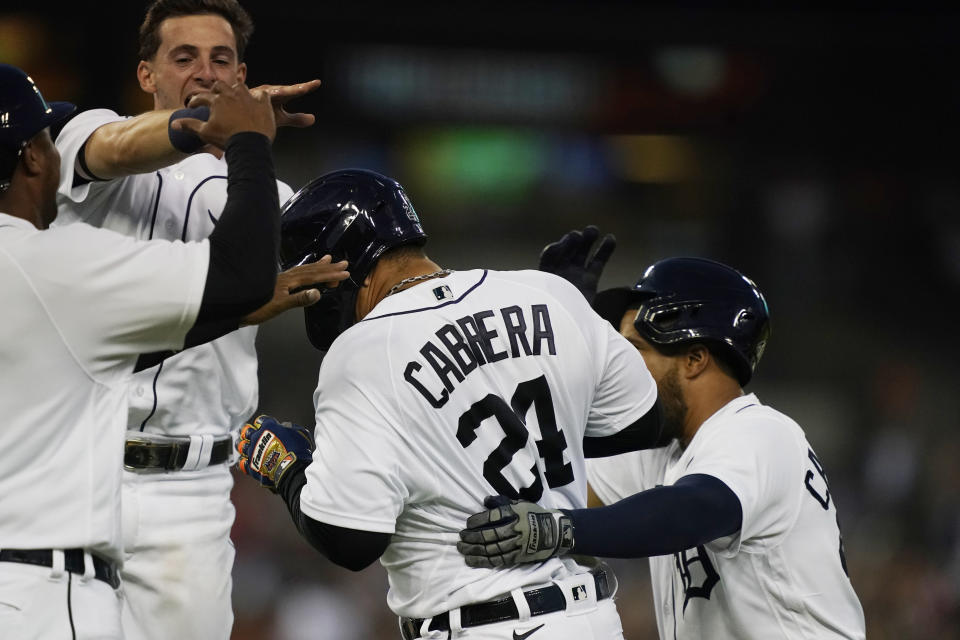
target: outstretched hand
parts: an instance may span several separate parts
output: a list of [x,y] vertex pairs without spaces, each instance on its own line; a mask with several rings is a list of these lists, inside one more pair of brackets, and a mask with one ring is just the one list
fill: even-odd
[[268,303],[241,319],[241,326],[260,324],[290,309],[309,306],[319,301],[322,296],[321,288],[336,288],[340,282],[350,277],[346,260],[333,263],[331,255],[326,255],[317,261],[294,267],[278,274],[273,297]]
[[289,85],[261,85],[254,88],[252,92],[262,92],[269,96],[271,104],[274,110],[274,115],[277,126],[285,126],[301,128],[313,125],[315,121],[315,115],[307,113],[291,113],[285,110],[286,103],[293,99],[310,93],[316,90],[322,84],[318,78],[304,83]]
[[560,240],[546,246],[541,253],[539,267],[541,271],[553,273],[562,277],[576,286],[591,305],[596,294],[600,277],[605,266],[616,246],[616,238],[611,234],[606,234],[591,255],[591,249],[599,237],[599,229],[593,224],[580,231],[576,230],[568,232]]
[[509,499],[503,496],[488,496],[483,503],[487,510],[473,515],[468,519],[466,528],[460,531],[461,542],[457,542],[457,548],[469,566],[479,568],[493,568],[542,561],[569,551],[574,546],[573,525],[569,516],[558,510],[544,508],[534,503]]
[[204,142],[222,149],[233,134],[250,131],[263,134],[272,141],[276,132],[276,123],[273,109],[269,96],[264,92],[251,92],[245,84],[228,85],[218,81],[213,84],[210,91],[193,96],[187,106],[191,108],[206,106],[210,108],[209,119],[205,121],[193,118],[180,118],[173,121],[170,126],[176,129],[187,131],[194,134]]

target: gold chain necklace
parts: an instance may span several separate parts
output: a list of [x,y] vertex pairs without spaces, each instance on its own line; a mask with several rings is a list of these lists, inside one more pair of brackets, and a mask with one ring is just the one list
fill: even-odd
[[394,285],[387,294],[387,296],[393,295],[406,285],[438,277],[444,277],[455,271],[451,269],[442,269],[432,273],[410,277],[402,280]]

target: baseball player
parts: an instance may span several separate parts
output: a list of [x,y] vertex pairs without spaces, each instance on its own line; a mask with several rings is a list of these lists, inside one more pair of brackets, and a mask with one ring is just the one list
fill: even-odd
[[[258,403],[255,327],[237,325],[259,323],[287,307],[307,304],[316,299],[316,289],[287,295],[302,286],[346,276],[329,271],[343,268],[325,260],[279,276],[274,302],[229,328],[237,330],[210,344],[176,355],[137,374],[128,384],[129,410],[123,491],[125,560],[121,575],[125,583],[124,628],[128,638],[212,640],[229,637],[232,624],[231,578],[234,550],[229,538],[235,511],[230,501],[232,434],[248,419]],[[103,108],[82,112],[68,123],[56,140],[64,165],[59,190],[59,221],[65,224],[81,221],[140,239],[201,240],[217,227],[226,198],[227,168],[224,160],[168,123],[182,117],[202,117],[202,108],[189,101],[216,81],[232,84],[245,81],[244,51],[253,27],[249,17],[235,0],[155,0],[148,9],[141,30],[138,75],[142,89],[154,96],[154,111],[127,119]],[[261,87],[273,96],[277,125],[305,126],[313,123],[313,115],[286,113],[283,102],[317,88],[317,82],[287,87]],[[275,183],[281,203],[293,192],[285,183]]]
[[[56,193],[61,160],[49,133],[76,109],[68,103],[46,103],[33,81],[17,68],[0,63],[0,325],[0,409],[6,420],[0,434],[0,634],[6,640],[121,639],[118,564],[122,562],[120,489],[123,442],[127,413],[127,380],[141,355],[196,345],[270,300],[275,285],[279,213],[269,147],[276,128],[268,95],[217,83],[197,101],[210,109],[208,121],[176,124],[205,142],[225,148],[229,195],[216,231],[199,242],[142,241],[82,224],[47,229],[57,214]],[[188,573],[186,566],[169,570]]]
[[[665,417],[667,446],[589,463],[589,484],[607,507],[561,511],[572,522],[573,547],[557,551],[626,558],[649,556],[659,634],[662,639],[760,640],[821,638],[854,639],[866,637],[863,610],[848,577],[836,506],[824,467],[799,426],[787,416],[760,402],[756,395],[743,393],[763,352],[770,331],[767,303],[753,282],[730,267],[702,258],[669,258],[651,265],[633,287],[600,292],[593,306],[639,350],[657,382]],[[500,506],[470,518],[459,546],[471,566],[508,566],[532,560],[525,547],[531,535],[551,536],[556,515],[555,508],[501,502]],[[564,263],[555,246],[546,256],[550,267],[574,273],[577,259]],[[596,236],[595,228],[585,235],[569,234],[559,245],[590,244]],[[534,518],[535,527],[517,522],[517,513]]]
[[542,638],[579,640],[623,638],[613,598],[615,582],[608,568],[589,568],[568,557],[502,571],[467,568],[453,547],[463,520],[491,491],[538,501],[553,508],[586,506],[585,455],[606,455],[653,445],[661,433],[655,385],[636,350],[591,310],[577,290],[560,277],[536,271],[501,272],[481,269],[457,272],[441,268],[422,252],[426,235],[408,198],[397,182],[373,172],[346,169],[319,177],[299,191],[283,209],[282,258],[289,266],[326,253],[349,260],[352,278],[305,312],[309,337],[317,348],[326,350],[314,399],[316,409],[315,454],[310,431],[263,416],[242,432],[240,469],[283,496],[302,535],[333,562],[359,571],[379,557],[389,576],[388,606],[400,617],[402,638]]

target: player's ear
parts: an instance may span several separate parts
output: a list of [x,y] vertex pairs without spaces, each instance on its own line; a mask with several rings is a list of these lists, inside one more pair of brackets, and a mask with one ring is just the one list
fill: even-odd
[[237,70],[237,83],[242,84],[246,82],[247,72],[247,67],[245,63],[239,63]]
[[692,344],[683,355],[681,363],[686,378],[695,378],[705,371],[712,357],[712,355],[704,344]]
[[141,60],[138,64],[137,73],[138,80],[142,90],[151,94],[155,94],[157,90],[153,74],[152,64],[148,61]]
[[37,176],[43,174],[44,170],[51,159],[49,149],[52,143],[49,138],[49,133],[45,130],[39,133],[24,146],[21,158],[21,163],[24,173],[29,176]]

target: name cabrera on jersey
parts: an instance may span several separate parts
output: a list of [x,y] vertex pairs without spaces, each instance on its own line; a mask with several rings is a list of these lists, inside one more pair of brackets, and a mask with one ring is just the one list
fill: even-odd
[[400,616],[425,617],[468,603],[486,600],[513,589],[587,571],[566,558],[498,571],[468,568],[454,546],[467,517],[481,508],[485,496],[498,493],[535,500],[548,507],[584,507],[587,500],[582,438],[609,436],[639,419],[655,403],[656,387],[637,351],[589,308],[579,291],[558,277],[534,271],[504,272],[474,270],[426,281],[381,301],[365,319],[337,338],[323,362],[315,395],[317,448],[300,500],[305,515],[337,526],[395,534],[381,561],[390,577],[389,607]]
[[660,638],[724,640],[834,638],[854,639],[866,636],[863,610],[848,578],[837,511],[823,467],[798,424],[749,395],[736,398],[705,421],[685,451],[675,441],[667,447],[588,461],[588,481],[605,505],[659,485],[671,485],[687,474],[708,474],[721,480],[738,496],[744,513],[741,532],[676,554],[649,558]]
[[[107,109],[96,109],[80,113],[66,125],[56,140],[63,168],[58,193],[58,225],[82,222],[140,239],[199,240],[208,237],[215,227],[226,201],[227,166],[225,161],[207,153],[191,155],[177,164],[150,173],[133,175],[113,180],[74,185],[74,172],[66,169],[75,167],[77,156],[86,140],[99,126],[126,119]],[[168,359],[162,364],[134,374],[129,385],[129,428],[170,435],[224,434],[234,430],[255,410],[258,400],[257,386],[256,327],[244,327],[213,342],[193,348]],[[292,194],[290,187],[278,181],[278,190],[281,204]]]

